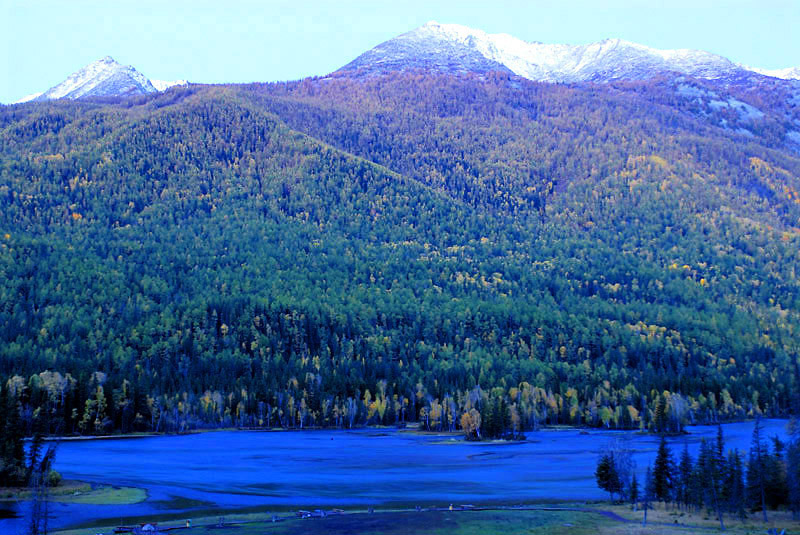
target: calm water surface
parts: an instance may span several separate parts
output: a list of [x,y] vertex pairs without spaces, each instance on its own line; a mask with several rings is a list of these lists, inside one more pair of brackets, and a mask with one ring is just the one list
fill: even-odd
[[[193,435],[70,442],[63,442],[58,449],[56,468],[65,478],[147,489],[148,499],[143,503],[127,506],[65,505],[53,504],[51,527],[64,527],[99,518],[122,522],[134,517],[215,508],[357,505],[378,505],[393,502],[424,505],[497,501],[508,503],[536,500],[602,499],[606,496],[596,487],[593,475],[598,455],[613,438],[626,438],[640,472],[654,459],[659,439],[630,432],[562,430],[547,430],[528,433],[526,443],[512,444],[471,443],[449,436],[416,435],[411,432],[364,430],[358,431],[258,432],[217,432]],[[695,456],[702,438],[715,439],[716,427],[697,426],[689,428],[690,435],[669,439],[676,459],[686,443]],[[753,422],[723,425],[727,446],[749,450]],[[24,533],[23,518],[0,520],[0,534]],[[765,435],[786,437],[785,420],[766,420]],[[24,512],[24,504],[17,506],[17,513]]]

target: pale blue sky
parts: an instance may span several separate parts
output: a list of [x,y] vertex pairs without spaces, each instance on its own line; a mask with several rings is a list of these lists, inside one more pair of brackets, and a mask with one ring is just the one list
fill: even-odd
[[431,20],[462,24],[494,33],[505,32],[529,41],[581,44],[613,36],[659,48],[697,48],[721,54],[734,61],[765,68],[780,68],[800,65],[800,0],[480,0],[394,0],[281,1],[123,0],[0,0],[0,102],[12,102],[28,94],[48,89],[86,64],[108,54],[154,79],[186,79],[197,82],[240,82],[286,80],[330,73],[372,46]]

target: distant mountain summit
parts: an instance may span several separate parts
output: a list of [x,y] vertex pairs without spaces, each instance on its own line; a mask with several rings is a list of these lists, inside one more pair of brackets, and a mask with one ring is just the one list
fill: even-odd
[[793,67],[782,69],[775,69],[773,70],[765,69],[744,67],[755,72],[770,77],[788,80],[800,80],[800,67]]
[[92,63],[70,75],[65,81],[40,94],[35,94],[25,97],[17,102],[24,102],[32,100],[48,100],[65,98],[76,99],[95,97],[120,97],[149,94],[164,90],[175,85],[186,85],[186,80],[170,81],[150,80],[131,66],[126,66],[117,62],[109,55]]
[[367,51],[345,66],[339,71],[355,71],[366,74],[381,74],[386,72],[422,69],[448,73],[453,73],[503,71],[514,72],[491,54],[485,54],[489,36],[483,32],[458,25],[442,25],[435,22],[430,22],[414,30],[402,34]]
[[127,96],[153,93],[157,91],[148,78],[138,72],[135,68],[118,64],[110,55],[92,63],[70,75],[66,80],[40,95],[36,100],[43,100],[65,98],[74,99],[90,97]]
[[727,79],[750,75],[754,72],[777,77],[776,71],[758,71],[738,65],[723,57],[707,52],[687,49],[673,50],[661,50],[618,39],[609,39],[585,45],[546,44],[537,42],[527,42],[507,34],[492,34],[456,24],[443,24],[433,21],[387,41],[366,52],[339,71],[367,75],[396,71],[424,69],[447,73],[505,71],[536,81],[553,82],[609,81],[646,79],[660,73],[673,72],[709,79]]

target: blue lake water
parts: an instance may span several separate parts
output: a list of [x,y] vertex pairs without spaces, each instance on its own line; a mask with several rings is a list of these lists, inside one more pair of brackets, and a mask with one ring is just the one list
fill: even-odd
[[[518,503],[523,501],[604,499],[606,495],[595,486],[594,471],[599,453],[615,438],[625,438],[641,473],[654,458],[659,438],[628,432],[592,430],[545,430],[527,433],[526,443],[467,443],[459,437],[422,435],[401,431],[366,430],[354,431],[248,432],[219,432],[177,436],[62,442],[58,448],[56,468],[65,478],[146,489],[149,497],[144,503],[127,506],[109,506],[52,504],[51,527],[63,527],[97,519],[125,522],[134,517],[215,508],[232,509],[259,506],[263,507],[377,505],[398,502],[409,504],[436,505],[488,502]],[[716,426],[689,427],[689,435],[669,439],[676,461],[685,444],[696,457],[701,438],[715,440]],[[749,450],[753,422],[723,425],[727,447]],[[0,520],[0,533],[12,535],[25,532],[24,518]],[[765,420],[765,436],[786,436],[786,420]],[[24,504],[14,506],[24,514]]]

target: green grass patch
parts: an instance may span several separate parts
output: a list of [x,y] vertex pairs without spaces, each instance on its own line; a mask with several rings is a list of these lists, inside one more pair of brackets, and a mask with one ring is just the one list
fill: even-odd
[[[665,510],[660,506],[649,512],[647,527],[641,525],[641,511],[635,512],[624,506],[597,503],[589,506],[553,506],[545,506],[537,510],[506,509],[465,511],[425,510],[419,512],[406,510],[381,510],[371,513],[361,510],[349,510],[340,515],[332,515],[322,518],[299,519],[289,510],[239,512],[214,516],[209,512],[183,516],[142,518],[128,524],[149,521],[159,522],[161,528],[183,527],[187,518],[191,518],[192,526],[191,530],[180,530],[186,535],[217,535],[230,533],[236,535],[401,535],[415,534],[436,535],[667,535],[686,535],[700,533],[719,533],[716,521],[703,512],[689,514]],[[752,517],[744,522],[730,520],[726,525],[728,534],[741,535],[767,532],[765,526]],[[787,533],[797,533],[800,524],[791,521],[790,513],[774,513],[769,527],[787,528]],[[56,535],[83,535],[88,531],[86,526],[80,529],[61,531]],[[110,532],[115,525],[100,525],[91,527],[96,532]],[[272,514],[277,514],[279,521],[271,522]],[[225,519],[223,525],[219,524],[221,518]]]
[[[280,524],[266,524],[260,527],[261,533],[309,535],[342,535],[356,533],[380,535],[402,535],[412,533],[422,533],[434,535],[507,535],[512,533],[585,535],[597,533],[601,525],[611,522],[599,515],[569,512],[529,511],[428,511],[424,512],[383,513],[346,515],[321,519],[302,520]],[[241,535],[256,534],[255,529],[251,532],[240,530]]]
[[52,496],[53,501],[64,503],[103,505],[129,505],[139,503],[147,499],[147,494],[145,490],[131,487],[120,487],[102,486],[84,492],[79,491],[69,495]]
[[[524,511],[505,510],[501,511],[379,511],[372,514],[363,512],[308,519],[287,518],[286,512],[281,514],[282,520],[276,523],[270,522],[270,513],[254,513],[242,515],[229,515],[225,517],[226,524],[221,528],[218,524],[218,518],[192,518],[192,529],[180,532],[190,535],[219,535],[224,532],[239,535],[338,535],[364,534],[377,535],[406,535],[410,534],[451,535],[567,534],[574,535],[585,535],[601,533],[614,534],[621,523],[592,512],[566,511]],[[183,526],[185,521],[161,522],[163,528]],[[77,535],[87,530],[60,531],[57,535]]]

